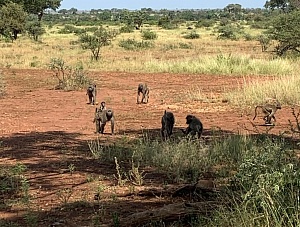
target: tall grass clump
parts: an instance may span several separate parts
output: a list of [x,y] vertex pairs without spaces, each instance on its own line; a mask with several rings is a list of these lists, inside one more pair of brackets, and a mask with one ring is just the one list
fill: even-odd
[[2,71],[0,71],[0,98],[5,95],[6,86],[5,85],[4,74],[3,76]]
[[284,139],[280,138],[261,137],[256,141],[256,145],[251,148],[252,152],[247,152],[245,156],[240,159],[240,163],[233,178],[233,182],[234,188],[238,189],[233,193],[229,192],[231,204],[229,207],[217,211],[213,221],[209,226],[299,226],[300,222],[299,215],[300,207],[299,200],[300,172],[298,159],[296,155],[289,145]]
[[260,80],[248,82],[245,81],[243,86],[234,91],[229,92],[224,95],[224,99],[228,100],[231,104],[236,105],[242,107],[257,105],[263,102],[266,98],[270,97],[274,97],[278,99],[283,104],[291,105],[300,103],[300,99],[299,95],[300,89],[300,77],[294,76],[287,76],[285,77],[278,77],[271,80],[265,81],[263,84]]
[[183,60],[172,60],[168,61],[152,60],[145,63],[145,70],[149,72],[158,72],[181,73],[201,74],[222,75],[233,75],[237,76],[252,75],[272,75],[276,76],[283,75],[292,75],[295,71],[296,64],[292,62],[285,59],[276,59],[272,60],[260,59],[253,59],[246,56],[238,56],[220,54],[216,56],[207,56],[196,58],[187,58]]
[[158,36],[156,32],[149,30],[143,30],[141,33],[141,35],[143,40],[153,40],[158,38]]

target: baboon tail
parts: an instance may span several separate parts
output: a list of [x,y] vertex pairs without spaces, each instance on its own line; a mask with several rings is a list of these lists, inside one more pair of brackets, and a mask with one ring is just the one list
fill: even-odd
[[260,106],[256,106],[255,109],[255,115],[253,119],[254,121],[257,115],[257,108]]

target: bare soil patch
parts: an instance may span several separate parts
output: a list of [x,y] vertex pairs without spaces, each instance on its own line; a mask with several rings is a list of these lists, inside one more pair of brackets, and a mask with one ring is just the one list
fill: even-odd
[[[101,224],[111,224],[114,214],[118,214],[120,218],[125,218],[131,214],[153,208],[158,208],[182,199],[155,196],[151,197],[140,196],[136,194],[129,195],[129,187],[117,187],[115,177],[115,165],[104,163],[91,159],[87,141],[97,138],[93,122],[95,106],[86,104],[88,100],[84,90],[66,92],[53,89],[56,82],[52,76],[52,72],[44,70],[9,70],[3,69],[7,87],[7,95],[0,102],[0,139],[3,143],[0,149],[1,166],[10,166],[20,162],[27,166],[26,176],[30,184],[31,207],[38,217],[39,226],[48,226],[55,224],[62,226],[91,226],[92,220],[95,214],[99,214]],[[223,91],[237,88],[245,82],[244,78],[221,76],[177,74],[154,74],[91,72],[90,76],[98,83],[98,102],[107,101],[107,106],[114,109],[116,116],[116,135],[111,137],[109,123],[106,127],[106,134],[99,136],[104,143],[111,143],[125,135],[129,137],[139,137],[146,130],[159,139],[160,120],[164,110],[168,109],[174,113],[176,120],[175,131],[185,127],[185,115],[194,114],[200,118],[204,125],[204,138],[209,136],[213,128],[218,128],[229,133],[251,133],[252,126],[250,122],[254,113],[244,113],[240,110],[234,109],[227,103],[222,102],[221,97]],[[26,225],[25,219],[26,207],[20,206],[0,208],[0,218],[20,222],[22,227]],[[144,186],[134,188],[137,191],[153,188],[161,189],[165,183],[163,176],[148,167]],[[294,119],[288,106],[278,112],[276,126],[270,132],[274,133],[289,130],[288,119]],[[136,105],[136,90],[139,82],[146,82],[150,88],[150,98],[148,104]],[[208,98],[208,102],[186,100],[186,91],[196,86],[201,87],[203,92]],[[91,177],[96,178],[105,189],[99,200],[95,200],[95,193],[100,186],[87,181]],[[63,196],[67,194],[69,189],[71,194],[67,205],[64,205]],[[74,172],[70,174],[69,167],[70,163],[75,166]],[[259,117],[256,123],[261,123]]]

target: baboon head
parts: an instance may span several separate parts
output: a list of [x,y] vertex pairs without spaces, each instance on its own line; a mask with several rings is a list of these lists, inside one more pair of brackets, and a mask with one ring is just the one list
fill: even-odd
[[189,124],[193,121],[194,117],[193,115],[187,115],[186,118],[186,124]]
[[144,85],[143,84],[139,84],[138,86],[138,90],[143,90]]

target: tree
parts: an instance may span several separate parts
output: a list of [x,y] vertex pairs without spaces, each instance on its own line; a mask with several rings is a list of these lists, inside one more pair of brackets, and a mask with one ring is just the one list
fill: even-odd
[[300,20],[300,11],[294,11],[287,14],[282,14],[275,18],[271,23],[272,26],[268,29],[268,33],[272,39],[277,41],[279,43],[278,44],[275,49],[276,53],[280,56],[284,55],[287,51],[293,51],[300,52],[300,32],[299,28]]
[[0,34],[12,40],[16,40],[19,33],[20,33],[24,30],[26,22],[27,15],[25,11],[23,10],[22,6],[12,2],[9,2],[1,7],[0,10]]
[[33,21],[26,24],[26,30],[28,34],[34,41],[38,41],[38,39],[41,35],[45,33],[45,29],[42,26],[40,21]]
[[1,1],[0,2],[0,6],[3,5],[8,4],[6,3],[12,2],[17,4],[22,5],[25,11],[30,14],[34,14],[38,16],[38,18],[39,22],[42,18],[44,14],[44,10],[49,9],[55,10],[59,8],[62,0],[19,0],[3,0]]
[[117,36],[118,32],[114,31],[109,31],[104,28],[105,27],[101,27],[97,30],[95,31],[93,35],[91,35],[87,33],[80,35],[79,40],[83,49],[87,49],[91,50],[92,54],[91,59],[96,61],[99,60],[100,54],[100,49],[104,46],[109,46],[113,38]]
[[281,9],[283,11],[288,12],[293,10],[297,8],[300,8],[300,1],[298,0],[268,0],[265,4],[265,8],[275,9],[276,8]]

